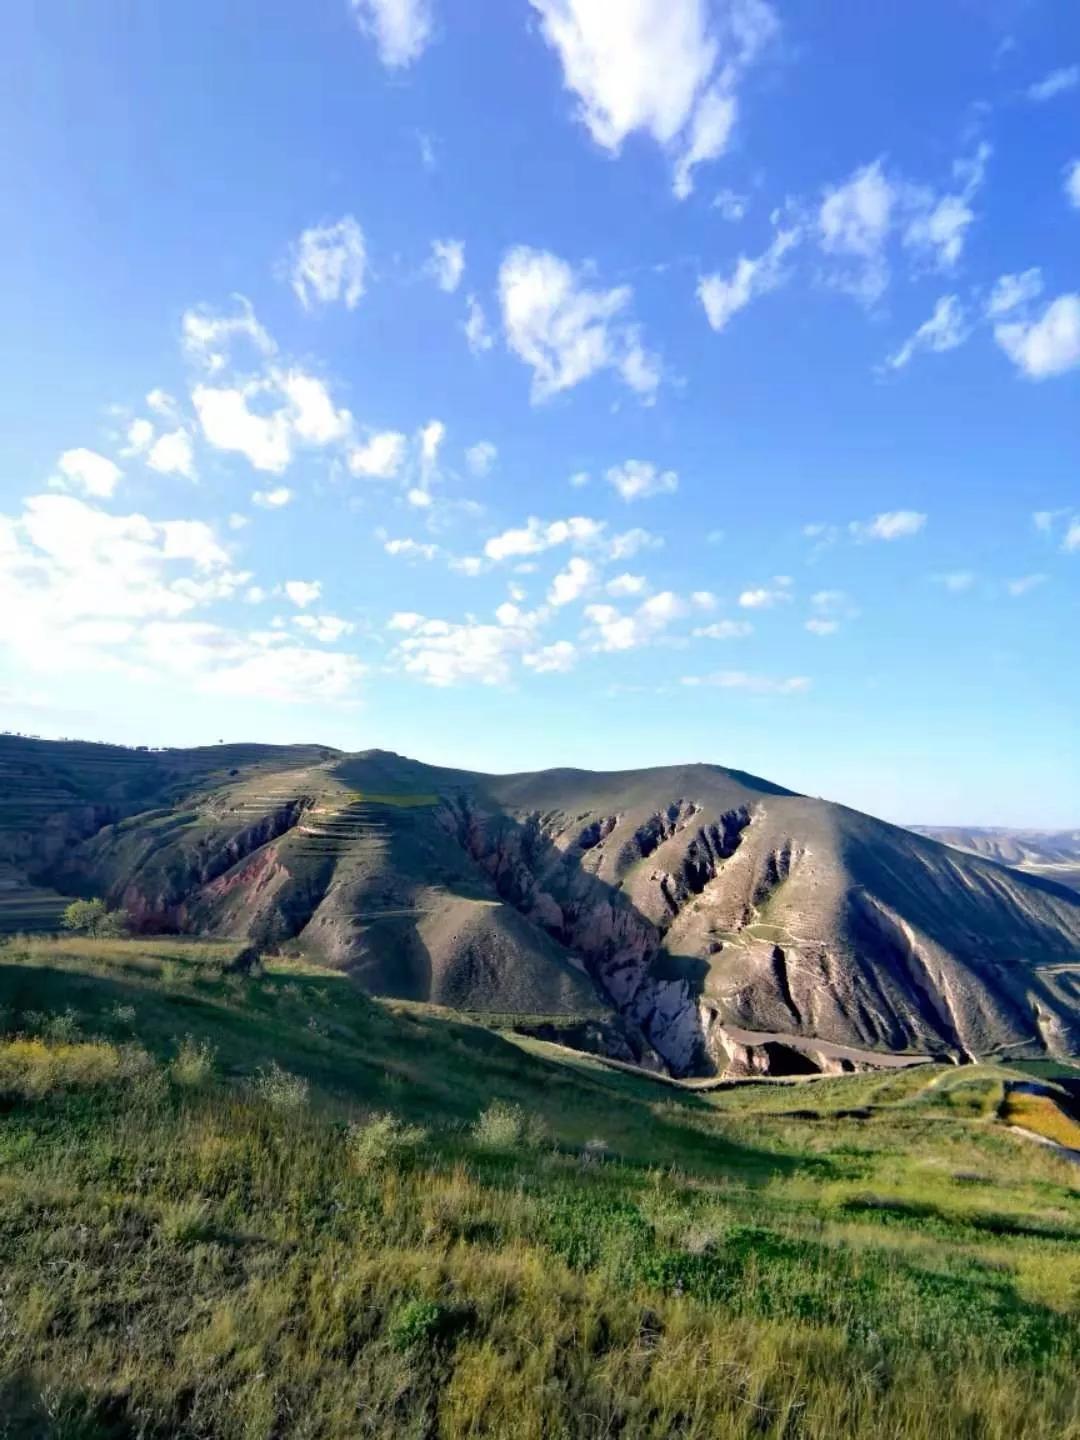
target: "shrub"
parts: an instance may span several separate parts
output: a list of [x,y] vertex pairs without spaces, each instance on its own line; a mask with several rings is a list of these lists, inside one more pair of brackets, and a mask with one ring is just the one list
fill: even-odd
[[414,1300],[404,1304],[393,1322],[390,1331],[391,1342],[395,1349],[403,1351],[436,1337],[444,1316],[437,1302]]
[[75,933],[88,935],[97,938],[113,938],[126,934],[128,927],[128,917],[123,910],[109,911],[103,899],[95,898],[90,900],[75,900],[64,909],[61,923],[64,928]]
[[521,1147],[536,1148],[543,1144],[547,1138],[547,1128],[541,1117],[528,1114],[520,1104],[494,1100],[481,1115],[472,1130],[473,1139],[481,1148],[498,1151],[503,1151]]
[[205,1083],[213,1071],[216,1055],[214,1048],[206,1040],[196,1040],[192,1035],[186,1035],[180,1044],[177,1053],[170,1067],[170,1072],[174,1081],[182,1086],[195,1087]]
[[72,1042],[78,1035],[78,1014],[69,1006],[64,1012],[49,1018],[43,1028],[43,1032],[46,1038],[58,1044]]
[[280,1110],[298,1110],[307,1104],[309,1091],[308,1081],[285,1070],[273,1060],[269,1066],[257,1071],[251,1087],[265,1102]]
[[348,1132],[348,1148],[353,1165],[362,1172],[388,1168],[409,1156],[426,1140],[428,1132],[423,1127],[407,1125],[389,1113],[373,1114],[367,1121],[353,1124]]

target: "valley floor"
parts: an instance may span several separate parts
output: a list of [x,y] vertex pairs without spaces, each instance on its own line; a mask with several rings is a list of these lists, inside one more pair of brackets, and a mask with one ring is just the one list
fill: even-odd
[[14,937],[0,948],[0,1437],[239,1437],[626,1437],[943,1440],[1076,1440],[1080,1435],[1080,1170],[1009,1129],[1016,1125],[1068,1146],[1080,1133],[1056,1081],[1080,1077],[1070,1066],[925,1067],[793,1084],[748,1083],[697,1091],[415,1004],[370,1001],[339,974],[284,959],[238,974],[229,944],[178,940],[85,941]]

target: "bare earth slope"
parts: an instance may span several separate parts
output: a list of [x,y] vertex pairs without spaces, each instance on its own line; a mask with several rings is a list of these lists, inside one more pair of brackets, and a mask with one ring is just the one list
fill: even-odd
[[[879,1057],[1074,1054],[1080,1052],[1080,897],[1063,886],[732,770],[704,764],[608,774],[563,770],[497,777],[440,769],[380,751],[348,756],[319,747],[226,747],[133,758],[138,786],[116,780],[127,752],[100,746],[87,771],[59,751],[56,766],[87,804],[48,809],[51,784],[47,742],[0,741],[10,811],[38,796],[38,825],[0,833],[7,857],[33,881],[70,893],[106,893],[148,929],[197,930],[305,947],[375,992],[492,1011],[575,1016],[618,1010],[635,1059],[655,1051],[675,1074],[830,1068]],[[95,772],[109,778],[110,795],[93,796]]]
[[1069,886],[1080,892],[1080,830],[1056,830],[1006,829],[975,827],[928,827],[914,826],[913,830],[954,848],[985,857]]

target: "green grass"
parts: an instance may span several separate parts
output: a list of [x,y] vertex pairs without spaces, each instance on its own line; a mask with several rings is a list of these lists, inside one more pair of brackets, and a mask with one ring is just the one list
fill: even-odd
[[515,1040],[430,1007],[372,1002],[340,976],[301,962],[276,962],[250,978],[229,971],[236,946],[190,940],[28,940],[0,947],[0,1437],[542,1437],[727,1437],[1003,1440],[1080,1437],[1075,1358],[1080,1340],[1080,1208],[1075,1171],[1049,1152],[1010,1134],[995,1116],[1008,1067],[934,1068],[790,1084],[749,1083],[699,1094],[533,1040]]

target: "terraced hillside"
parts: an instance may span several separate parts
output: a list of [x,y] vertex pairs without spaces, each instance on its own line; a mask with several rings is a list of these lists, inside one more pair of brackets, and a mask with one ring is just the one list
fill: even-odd
[[38,862],[31,878],[66,893],[105,893],[145,930],[217,934],[249,939],[264,948],[291,947],[347,971],[370,991],[470,1010],[618,1017],[618,1046],[628,1058],[662,1064],[679,1075],[848,1069],[899,1060],[1080,1053],[1080,898],[1066,888],[736,771],[705,765],[604,774],[565,770],[499,777],[435,768],[379,750],[347,756],[313,747],[239,753],[223,749],[151,755],[139,797],[98,804],[93,834],[70,825],[64,843]]

